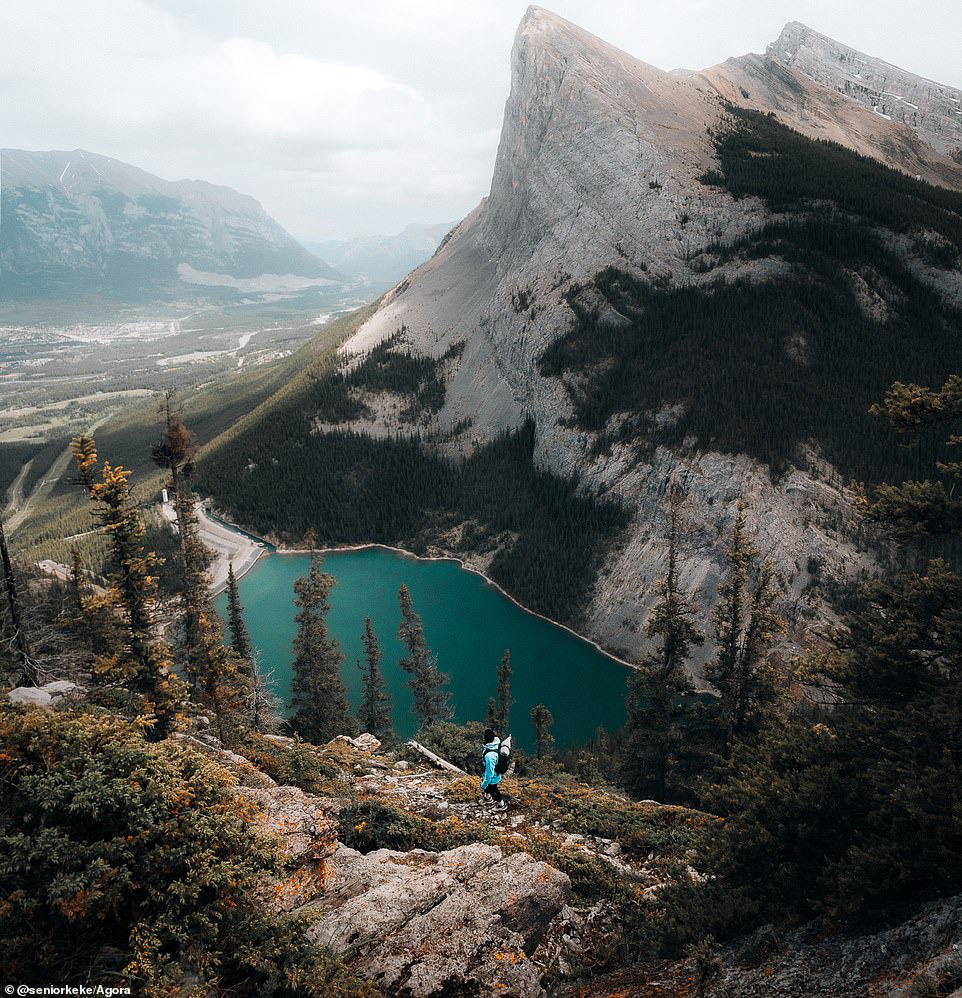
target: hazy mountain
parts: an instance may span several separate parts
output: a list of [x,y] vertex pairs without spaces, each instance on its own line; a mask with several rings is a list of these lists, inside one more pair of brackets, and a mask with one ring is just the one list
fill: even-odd
[[3,298],[13,299],[72,298],[99,294],[122,301],[143,301],[197,292],[199,287],[260,290],[339,280],[342,276],[299,244],[254,199],[228,188],[194,180],[166,181],[120,161],[80,150],[38,152],[6,149],[0,152],[0,179],[2,183],[2,223],[0,229]]
[[352,277],[362,277],[370,284],[380,290],[392,287],[411,271],[433,255],[444,236],[452,229],[453,223],[435,224],[409,224],[402,232],[389,236],[360,237],[348,240],[332,240],[305,243],[310,250],[342,272]]
[[[565,605],[570,618],[607,648],[636,659],[646,647],[644,627],[665,558],[664,490],[673,477],[688,496],[683,582],[702,596],[706,623],[723,562],[721,551],[739,497],[749,499],[756,542],[775,562],[791,593],[788,614],[800,638],[810,620],[826,616],[831,587],[872,564],[859,538],[852,536],[845,482],[912,475],[911,458],[866,410],[894,379],[937,385],[962,362],[962,194],[962,169],[918,131],[822,84],[811,60],[803,72],[771,56],[746,56],[700,73],[664,73],[538,7],[528,8],[510,57],[512,79],[490,195],[459,224],[440,250],[400,284],[342,348],[351,373],[340,381],[319,381],[288,418],[306,420],[301,432],[349,428],[375,438],[412,439],[435,454],[484,454],[510,431],[532,433],[534,466],[562,480],[576,476],[583,494],[624,503],[630,520],[626,533],[597,553],[594,581],[580,581],[582,601]],[[523,561],[501,572],[502,585],[548,591],[563,570],[545,563],[558,527],[542,524],[540,543],[522,534],[529,524],[523,517],[508,532],[482,531],[484,565]],[[279,478],[268,434],[261,460],[266,481],[243,486],[245,513],[257,513],[282,525],[288,508],[278,496],[304,496],[302,455],[295,452]],[[223,502],[242,506],[232,485],[261,446],[254,426],[210,481],[224,482]],[[376,523],[395,522],[411,488],[411,456],[392,456],[401,477],[380,487],[386,513],[367,511]],[[457,538],[463,553],[480,514],[461,509],[467,525]],[[418,501],[436,507],[446,500],[442,489]],[[579,512],[579,531],[596,522]]]

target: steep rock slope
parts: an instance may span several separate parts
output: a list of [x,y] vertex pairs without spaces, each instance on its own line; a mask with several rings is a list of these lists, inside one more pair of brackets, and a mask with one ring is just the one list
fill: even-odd
[[959,167],[962,143],[962,112],[957,91],[901,70],[842,45],[793,21],[763,55],[753,54],[732,58],[717,66],[689,76],[691,80],[707,82],[727,100],[738,105],[775,113],[780,120],[810,137],[835,141],[895,168],[935,183],[958,188],[962,182]]
[[339,279],[340,275],[297,243],[254,199],[228,188],[194,180],[166,181],[120,161],[80,150],[40,152],[6,149],[0,152],[2,180],[2,224],[0,234],[3,297],[27,299],[105,293],[122,300],[144,300],[164,289],[190,284],[241,288],[262,275],[289,275],[303,283]]
[[797,22],[790,22],[766,51],[767,56],[792,67],[814,81],[845,95],[883,117],[906,125],[926,143],[940,152],[962,162],[962,89],[934,82],[842,44]]
[[[722,96],[740,104],[753,103],[718,70],[686,76],[656,70],[540,8],[531,7],[519,27],[512,55],[512,83],[490,195],[458,228],[436,256],[408,277],[343,349],[347,353],[364,351],[404,327],[406,343],[436,357],[461,340],[465,346],[436,423],[439,433],[469,425],[468,436],[481,441],[532,416],[537,426],[537,461],[559,474],[579,473],[583,481],[623,500],[634,512],[628,541],[610,553],[581,624],[607,647],[634,657],[644,648],[643,628],[665,553],[661,498],[669,478],[676,477],[688,494],[689,543],[684,555],[684,583],[702,592],[706,610],[722,567],[719,548],[738,496],[750,500],[758,545],[773,558],[797,601],[821,567],[836,577],[852,576],[867,564],[835,527],[847,518],[839,476],[813,458],[774,483],[766,468],[734,447],[728,454],[700,446],[650,448],[644,460],[618,442],[606,449],[572,417],[570,388],[582,376],[542,377],[544,350],[572,325],[571,291],[578,290],[578,305],[610,330],[630,326],[629,319],[589,285],[609,265],[642,276],[653,287],[707,287],[720,279],[756,283],[785,276],[792,268],[778,253],[733,255],[720,266],[698,263],[699,253],[709,245],[732,245],[771,216],[763,203],[700,182],[717,163],[713,137],[731,126]],[[805,133],[832,138],[914,174],[962,187],[962,172],[906,129],[769,60],[749,64],[759,103]],[[671,423],[673,410],[669,403],[660,418]],[[805,101],[788,100],[804,86]]]
[[[811,142],[805,118],[786,99],[780,121],[733,104],[750,102],[718,74],[669,74],[653,68],[541,8],[531,7],[518,29],[511,60],[512,81],[490,195],[454,229],[435,255],[395,287],[342,347],[343,372],[298,402],[293,434],[292,461],[303,462],[307,449],[322,451],[330,431],[361,433],[370,447],[331,437],[324,468],[357,452],[411,462],[385,436],[445,454],[483,456],[507,432],[522,428],[537,467],[628,509],[628,529],[591,535],[603,563],[576,577],[584,599],[564,601],[563,617],[608,649],[636,661],[646,650],[645,625],[666,556],[664,492],[673,478],[687,495],[681,583],[697,593],[706,625],[724,565],[723,548],[739,498],[747,500],[756,544],[774,562],[786,585],[785,611],[799,640],[811,622],[830,616],[826,593],[873,562],[853,530],[845,486],[852,478],[897,477],[905,471],[905,455],[866,413],[894,379],[934,383],[960,365],[962,172],[903,126],[800,76],[833,128],[826,134],[847,146]],[[519,539],[526,523],[481,530],[489,546],[474,551],[464,541],[479,525],[463,503],[450,533],[422,537],[404,520],[391,540],[456,551],[481,568],[496,564],[504,551],[525,548],[526,565],[497,579],[536,608],[555,613],[528,597],[571,573],[557,561],[547,569],[548,532]],[[253,431],[210,480],[211,491],[250,522],[285,516],[278,490],[295,502],[304,487],[249,468],[276,456]],[[375,526],[394,522],[411,483],[395,481],[396,504],[368,490],[361,505],[375,504]],[[330,526],[340,515],[325,508],[322,526],[335,540],[371,540]],[[425,489],[418,516],[445,506],[449,493]],[[782,77],[762,61],[767,90],[777,95]],[[885,163],[855,155],[876,149]],[[365,483],[354,476],[342,486],[358,490]],[[231,485],[248,473],[244,495]],[[922,171],[942,188],[913,179]]]

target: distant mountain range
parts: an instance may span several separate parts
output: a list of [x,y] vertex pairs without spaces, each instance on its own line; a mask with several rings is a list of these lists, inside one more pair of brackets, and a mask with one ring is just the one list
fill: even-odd
[[302,246],[253,199],[230,188],[195,180],[167,181],[118,160],[84,151],[32,151],[5,149],[0,152],[2,200],[0,219],[0,300],[79,299],[99,296],[123,302],[142,302],[201,293],[221,296],[237,292],[283,290],[344,280],[343,276]]
[[454,228],[454,222],[437,224],[410,224],[398,235],[362,237],[347,240],[333,240],[305,243],[307,247],[334,267],[352,277],[362,277],[378,290],[387,290],[435,253],[442,239]]

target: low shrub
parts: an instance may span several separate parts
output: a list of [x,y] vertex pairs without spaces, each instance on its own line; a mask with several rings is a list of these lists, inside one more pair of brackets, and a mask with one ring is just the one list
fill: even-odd
[[476,842],[494,844],[498,836],[489,826],[479,822],[466,822],[455,816],[434,820],[407,812],[382,802],[366,801],[343,809],[340,814],[339,839],[346,845],[363,853],[383,848],[402,851],[418,848],[433,851],[441,851]]
[[304,790],[317,792],[324,789],[324,782],[337,778],[340,769],[325,757],[318,747],[296,738],[288,744],[279,744],[255,732],[245,732],[240,740],[237,751],[280,784],[296,786]]
[[136,729],[100,714],[4,709],[0,715],[0,972],[8,980],[29,978],[35,984],[89,983],[105,976],[152,998],[188,991],[213,995],[360,996],[377,994],[369,985],[354,978],[336,957],[307,942],[298,923],[270,915],[259,895],[266,878],[283,875],[283,862],[275,841],[257,833],[255,809],[235,794],[232,775],[197,752],[175,742],[147,743]]

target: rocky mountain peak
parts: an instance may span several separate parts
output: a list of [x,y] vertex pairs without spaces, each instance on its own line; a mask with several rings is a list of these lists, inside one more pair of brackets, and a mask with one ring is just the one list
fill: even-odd
[[[517,30],[511,57],[511,85],[489,198],[483,218],[484,243],[502,253],[516,247],[526,257],[534,245],[580,214],[579,207],[602,200],[631,198],[636,175],[667,166],[667,159],[696,152],[700,163],[707,162],[706,125],[715,116],[691,85],[636,58],[541,7],[530,7]],[[559,178],[566,177],[573,198],[558,200]],[[586,231],[594,229],[586,215],[581,216]]]
[[766,57],[794,68],[810,79],[852,99],[885,119],[901,123],[938,151],[962,163],[962,89],[942,84],[917,75],[843,44],[796,21],[787,23],[778,38],[766,48]]
[[[529,422],[533,428],[533,461],[538,468],[587,483],[600,494],[616,496],[629,507],[632,523],[624,541],[608,553],[582,620],[592,639],[633,660],[647,646],[644,627],[664,565],[663,502],[665,482],[675,477],[685,485],[695,545],[685,556],[685,585],[706,594],[705,615],[724,566],[716,539],[728,531],[738,497],[752,497],[757,542],[801,594],[807,583],[803,567],[815,549],[819,563],[836,565],[839,578],[861,571],[860,556],[841,533],[829,535],[820,527],[847,506],[833,469],[803,458],[789,477],[771,476],[755,455],[731,445],[712,447],[713,431],[666,446],[636,452],[617,441],[634,439],[633,418],[660,428],[698,404],[701,389],[685,383],[655,408],[612,410],[603,430],[576,417],[580,380],[619,364],[617,351],[629,353],[631,329],[644,308],[628,296],[618,305],[602,292],[597,279],[610,268],[631,275],[651,303],[661,296],[741,280],[754,283],[785,281],[791,273],[779,256],[714,255],[708,247],[737,247],[772,217],[762,198],[736,197],[710,178],[719,176],[717,136],[731,124],[731,104],[759,111],[810,138],[829,139],[899,170],[948,187],[962,188],[960,168],[908,128],[806,74],[808,53],[830,51],[833,43],[794,23],[786,28],[781,58],[750,54],[697,74],[679,75],[661,71],[539,7],[531,7],[518,28],[511,56],[511,84],[490,193],[453,231],[436,254],[399,284],[341,348],[345,356],[358,355],[399,334],[405,348],[445,364],[445,401],[417,430],[441,452],[461,455]],[[601,365],[575,359],[553,371],[544,362],[550,348],[583,320],[586,315],[605,333],[625,331]],[[379,415],[377,422],[354,421],[349,428],[373,434],[414,432]],[[607,382],[593,397],[615,390]]]

